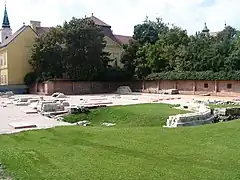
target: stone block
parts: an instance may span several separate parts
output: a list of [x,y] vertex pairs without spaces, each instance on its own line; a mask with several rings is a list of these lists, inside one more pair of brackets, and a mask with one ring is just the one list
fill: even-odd
[[24,122],[17,122],[9,123],[9,126],[13,127],[15,129],[20,129],[33,128],[37,128],[37,125],[32,123],[23,121]]
[[164,94],[168,94],[172,95],[179,94],[179,93],[178,89],[167,89],[169,90],[165,90]]
[[127,95],[132,94],[132,91],[130,87],[128,86],[122,86],[118,87],[118,88],[116,92],[118,94]]
[[42,109],[41,111],[44,112],[53,112],[60,111],[64,111],[64,106],[60,104],[56,103],[45,103],[47,104],[43,104]]

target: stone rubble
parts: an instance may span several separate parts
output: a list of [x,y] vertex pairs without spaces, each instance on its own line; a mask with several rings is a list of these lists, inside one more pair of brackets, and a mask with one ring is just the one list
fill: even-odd
[[213,114],[214,112],[214,114],[216,118],[215,117],[215,122],[222,122],[229,121],[237,119],[240,119],[240,107],[229,107],[227,108],[215,108]]

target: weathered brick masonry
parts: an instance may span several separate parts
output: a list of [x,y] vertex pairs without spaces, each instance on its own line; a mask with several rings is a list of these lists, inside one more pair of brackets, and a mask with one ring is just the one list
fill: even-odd
[[131,90],[136,92],[157,93],[161,93],[162,90],[171,89],[178,89],[181,94],[203,94],[210,93],[211,95],[226,96],[236,96],[240,95],[240,81],[202,81],[184,80],[172,81],[168,80],[154,81],[142,81],[120,82],[93,82],[85,81],[75,82],[67,80],[52,80],[43,83],[39,83],[34,85],[30,88],[30,93],[36,93],[51,94],[55,92],[60,92],[71,95],[76,94],[86,94],[109,93],[114,93],[118,87],[123,85],[130,86]]

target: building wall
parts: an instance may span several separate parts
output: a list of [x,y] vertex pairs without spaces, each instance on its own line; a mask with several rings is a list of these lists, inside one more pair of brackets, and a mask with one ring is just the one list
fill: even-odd
[[111,54],[110,58],[111,56],[111,58],[116,60],[116,64],[115,65],[115,61],[111,62],[110,64],[114,66],[116,65],[120,67],[121,67],[121,63],[120,61],[122,52],[123,52],[122,46],[118,44],[111,39],[109,37],[105,36],[106,46],[104,50],[106,52],[112,53]]
[[29,27],[28,27],[13,41],[8,45],[7,50],[8,74],[8,84],[24,84],[24,77],[27,73],[31,72],[31,67],[29,63],[29,61],[31,53],[31,49],[35,39],[37,37],[34,31]]

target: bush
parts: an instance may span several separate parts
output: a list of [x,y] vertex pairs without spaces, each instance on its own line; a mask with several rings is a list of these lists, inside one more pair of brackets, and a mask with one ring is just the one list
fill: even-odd
[[188,71],[184,72],[177,72],[171,71],[169,72],[153,73],[149,75],[144,79],[149,80],[240,80],[240,71],[224,72],[214,72],[210,71],[196,72],[192,72]]
[[24,78],[24,83],[28,86],[29,86],[35,83],[37,79],[37,76],[35,72],[31,72],[27,74],[26,74]]

